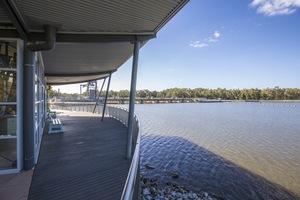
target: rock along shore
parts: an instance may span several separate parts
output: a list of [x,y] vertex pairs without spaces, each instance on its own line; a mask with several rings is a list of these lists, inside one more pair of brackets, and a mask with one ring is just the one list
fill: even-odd
[[147,178],[141,177],[140,183],[141,187],[141,191],[140,198],[142,200],[187,200],[191,199],[198,200],[221,200],[224,198],[212,197],[207,194],[209,193],[203,192],[194,192],[182,186],[173,183],[165,182],[158,182],[157,179],[153,178]]

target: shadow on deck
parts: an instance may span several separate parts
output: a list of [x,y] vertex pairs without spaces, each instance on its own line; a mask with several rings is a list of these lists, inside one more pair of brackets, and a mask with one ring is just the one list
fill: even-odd
[[65,131],[63,134],[47,134],[49,128],[45,126],[45,129],[38,163],[35,169],[29,194],[29,200],[40,199],[46,200],[47,199],[120,199],[128,173],[130,165],[130,161],[125,159],[125,153],[127,130],[123,124],[112,118],[105,118],[102,123],[99,116],[67,116],[58,116],[62,123]]

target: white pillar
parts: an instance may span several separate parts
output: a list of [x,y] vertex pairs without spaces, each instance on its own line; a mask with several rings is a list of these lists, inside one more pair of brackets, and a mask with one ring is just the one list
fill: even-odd
[[131,159],[132,155],[132,145],[133,129],[134,107],[136,95],[136,85],[137,79],[138,59],[140,46],[140,42],[135,42],[134,45],[134,50],[133,59],[132,70],[131,81],[130,98],[129,111],[128,120],[128,129],[127,138],[126,155],[126,159]]

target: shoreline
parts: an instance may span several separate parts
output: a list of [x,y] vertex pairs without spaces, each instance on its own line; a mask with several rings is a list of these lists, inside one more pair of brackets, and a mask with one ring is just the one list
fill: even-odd
[[221,100],[224,102],[242,102],[249,103],[247,102],[253,103],[253,102],[257,103],[262,102],[273,102],[288,103],[300,103],[300,100]]
[[140,189],[141,187],[140,195],[140,199],[143,200],[161,199],[166,200],[177,199],[181,199],[208,200],[223,200],[227,199],[223,197],[218,197],[214,195],[210,195],[206,192],[200,191],[201,192],[196,192],[188,188],[175,183],[169,182],[165,182],[159,181],[155,178],[146,178],[141,175],[140,180]]

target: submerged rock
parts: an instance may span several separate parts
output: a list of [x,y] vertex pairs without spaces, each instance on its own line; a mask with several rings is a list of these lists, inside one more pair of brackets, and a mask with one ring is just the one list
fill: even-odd
[[178,198],[182,198],[183,196],[183,194],[179,192],[177,192],[175,196]]
[[188,196],[189,199],[196,199],[198,196],[194,193],[189,193]]
[[151,195],[151,194],[148,188],[143,188],[143,195]]
[[145,164],[145,167],[148,169],[155,169],[155,167],[149,164]]
[[171,173],[169,174],[172,178],[177,179],[179,178],[179,173]]

